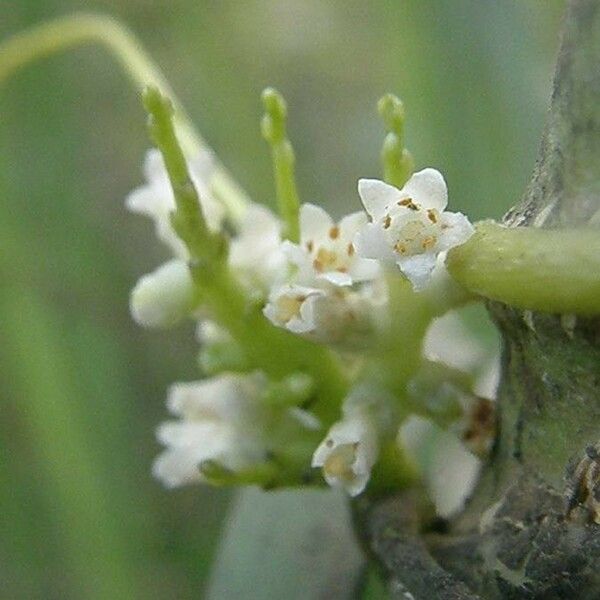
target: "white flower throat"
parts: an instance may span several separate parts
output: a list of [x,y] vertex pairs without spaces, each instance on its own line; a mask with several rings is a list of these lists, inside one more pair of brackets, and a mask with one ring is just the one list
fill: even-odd
[[340,236],[340,230],[339,226],[335,225],[329,229],[326,239],[322,240],[320,244],[312,239],[305,242],[305,247],[312,260],[312,265],[316,273],[320,274],[331,271],[336,271],[340,273],[348,273],[355,254],[355,249],[353,244]]
[[397,202],[398,209],[389,211],[384,218],[382,224],[384,231],[389,231],[388,240],[395,253],[401,256],[422,254],[434,250],[444,227],[441,221],[439,212],[434,208],[424,209],[410,198]]

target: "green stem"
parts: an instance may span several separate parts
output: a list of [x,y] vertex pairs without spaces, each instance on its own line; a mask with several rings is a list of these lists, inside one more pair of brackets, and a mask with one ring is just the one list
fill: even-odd
[[600,230],[591,228],[567,229],[507,228],[491,222],[482,222],[477,225],[475,234],[464,244],[449,251],[447,266],[452,276],[469,291],[490,299],[500,301],[518,308],[551,313],[586,315],[600,314]]
[[263,136],[271,146],[274,173],[279,211],[284,224],[283,238],[298,243],[300,238],[299,215],[300,202],[295,179],[295,156],[293,148],[287,136],[286,129],[287,107],[284,99],[275,89],[268,88],[263,91],[262,98],[265,110],[261,126]]
[[229,270],[226,259],[226,245],[221,234],[210,232],[203,217],[197,192],[189,176],[186,162],[176,136],[173,120],[173,110],[170,102],[157,88],[148,88],[144,93],[144,104],[150,116],[149,127],[150,133],[163,155],[175,198],[176,209],[172,216],[173,225],[189,251],[191,272],[196,288],[196,304],[208,309],[212,317],[228,331],[244,350],[250,367],[260,369],[277,380],[298,372],[304,372],[313,378],[318,401],[310,408],[327,426],[336,419],[339,405],[346,392],[346,380],[340,365],[330,351],[273,326],[264,318],[258,306],[252,304],[244,291]]
[[398,417],[403,420],[413,413],[428,418],[444,427],[448,424],[447,416],[431,409],[422,401],[407,393],[408,383],[417,375],[424,364],[423,351],[423,339],[433,319],[476,299],[476,297],[454,282],[450,276],[435,279],[429,287],[419,292],[414,291],[411,284],[394,272],[389,272],[388,277],[389,304],[391,313],[387,328],[363,367],[361,378],[375,382],[385,388],[397,398]]
[[[142,89],[149,84],[156,86],[172,99],[176,98],[166,78],[160,69],[151,59],[135,36],[125,27],[113,19],[102,15],[81,13],[59,18],[14,35],[0,44],[0,87],[18,71],[35,60],[88,43],[97,43],[105,47],[119,63],[137,88]],[[242,217],[249,202],[248,197],[222,165],[216,164],[213,178],[211,183],[216,197],[225,205],[232,220],[238,222]],[[178,133],[187,152],[193,155],[209,147],[196,131],[180,102],[175,100],[175,116]]]

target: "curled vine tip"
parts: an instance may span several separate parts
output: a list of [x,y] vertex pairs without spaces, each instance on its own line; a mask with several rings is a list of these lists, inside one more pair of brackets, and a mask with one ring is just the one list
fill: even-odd
[[410,177],[414,169],[414,162],[411,154],[404,146],[404,137],[405,115],[404,105],[399,98],[389,92],[379,100],[377,106],[378,112],[388,132],[383,143],[381,154],[385,181],[399,188],[403,187]]
[[271,148],[278,207],[284,225],[282,234],[284,238],[297,243],[299,239],[299,198],[296,185],[294,168],[295,162],[295,154],[286,132],[287,106],[283,97],[276,89],[268,87],[262,92],[262,100],[265,112],[261,122],[262,135],[269,144]]

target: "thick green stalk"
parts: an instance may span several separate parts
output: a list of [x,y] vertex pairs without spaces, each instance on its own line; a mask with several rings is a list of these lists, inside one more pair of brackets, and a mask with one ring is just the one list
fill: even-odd
[[486,298],[497,300],[518,308],[551,313],[561,313],[585,315],[595,315],[600,313],[600,230],[589,227],[562,229],[514,228],[503,227],[491,222],[478,223],[476,233],[464,244],[449,252],[447,263],[449,271],[458,282],[472,292]]

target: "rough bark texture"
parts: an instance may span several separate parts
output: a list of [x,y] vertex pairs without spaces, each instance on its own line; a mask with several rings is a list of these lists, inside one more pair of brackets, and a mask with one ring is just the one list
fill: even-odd
[[[392,594],[399,598],[432,599],[600,599],[600,531],[582,487],[594,481],[581,482],[580,461],[593,461],[594,451],[585,451],[600,440],[600,319],[577,320],[575,326],[559,315],[527,314],[494,302],[488,307],[504,338],[503,377],[499,393],[500,433],[495,450],[465,511],[442,533],[418,534],[412,512],[412,503],[403,496],[361,511],[369,545],[390,574]],[[570,0],[567,11],[550,112],[533,178],[520,204],[505,216],[506,225],[518,227],[573,227],[600,226],[600,0]]]

